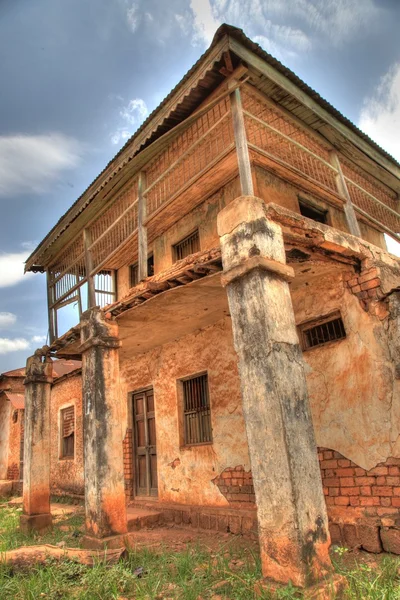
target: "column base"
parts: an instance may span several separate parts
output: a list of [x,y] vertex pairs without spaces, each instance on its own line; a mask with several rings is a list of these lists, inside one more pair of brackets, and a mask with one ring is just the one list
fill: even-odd
[[20,519],[20,530],[24,533],[28,534],[32,532],[36,532],[42,534],[52,529],[52,516],[49,512],[44,514],[32,515],[21,514]]
[[100,538],[88,535],[83,536],[82,541],[82,548],[92,550],[116,549],[125,548],[126,546],[126,542],[127,534],[116,534],[116,535]]

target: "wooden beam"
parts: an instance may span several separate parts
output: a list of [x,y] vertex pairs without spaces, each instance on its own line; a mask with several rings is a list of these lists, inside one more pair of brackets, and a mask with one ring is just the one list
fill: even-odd
[[142,170],[139,174],[138,185],[138,280],[140,281],[148,277],[148,253],[147,232],[147,228],[144,224],[146,219],[147,209],[147,200],[144,192],[146,185],[145,172]]
[[252,177],[251,167],[243,112],[240,91],[237,87],[230,95],[234,134],[238,164],[242,195],[247,195],[254,196],[254,191]]
[[306,107],[313,111],[315,115],[337,131],[346,139],[392,175],[398,180],[400,179],[400,168],[374,148],[365,140],[331,114],[307,93],[302,90],[286,76],[246,47],[230,36],[229,41],[230,50],[250,66],[254,68],[295,98]]
[[55,338],[55,329],[54,319],[57,318],[56,312],[52,307],[53,302],[52,293],[52,289],[50,283],[50,273],[48,268],[46,271],[47,301],[48,307],[48,316],[49,338],[49,345],[51,345]]
[[96,306],[96,296],[95,291],[94,278],[91,274],[93,270],[92,258],[90,248],[91,243],[90,234],[89,230],[85,229],[83,231],[83,235],[85,251],[85,267],[88,285],[88,309]]
[[351,234],[360,237],[362,237],[360,229],[352,202],[341,167],[339,157],[335,151],[331,151],[330,155],[332,164],[336,171],[335,179],[339,195],[344,199],[344,210],[348,227]]

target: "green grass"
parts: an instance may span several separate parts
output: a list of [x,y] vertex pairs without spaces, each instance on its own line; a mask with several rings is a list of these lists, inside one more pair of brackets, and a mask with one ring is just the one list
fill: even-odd
[[[132,551],[116,565],[108,566],[100,560],[93,568],[65,560],[59,562],[49,559],[45,565],[35,565],[24,571],[18,571],[4,565],[0,567],[0,600],[36,600],[42,598],[54,600],[167,600],[295,600],[303,598],[303,594],[289,585],[274,592],[259,584],[262,580],[259,557],[248,548],[232,548],[225,539],[216,552],[199,545],[192,545],[178,552],[162,546],[155,551],[141,548]],[[399,559],[387,555],[376,559],[370,555],[352,554],[340,549],[333,557],[336,571],[347,578],[349,585],[344,600],[400,600]],[[18,532],[19,509],[0,504],[0,552],[21,546],[65,541],[70,547],[79,545],[82,517],[78,515],[63,515],[56,522],[53,532],[41,537],[27,536]],[[134,573],[140,566],[143,570],[143,576],[139,577]],[[68,532],[59,528],[69,527]]]

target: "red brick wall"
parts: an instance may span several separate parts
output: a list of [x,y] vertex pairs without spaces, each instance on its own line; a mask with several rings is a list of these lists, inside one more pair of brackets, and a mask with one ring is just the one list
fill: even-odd
[[318,454],[320,462],[322,479],[327,506],[346,506],[368,508],[368,516],[375,515],[386,515],[391,513],[395,514],[399,513],[400,501],[400,458],[389,458],[385,463],[381,463],[374,468],[368,471],[360,467],[337,452],[328,449],[320,448]]
[[132,429],[127,429],[123,443],[123,454],[124,468],[125,490],[125,494],[128,500],[133,497],[133,479],[134,475],[133,470],[133,446]]
[[245,471],[243,465],[227,468],[218,476],[211,481],[218,487],[221,492],[229,502],[232,507],[245,508],[251,508],[255,507],[255,499],[252,475],[250,471]]

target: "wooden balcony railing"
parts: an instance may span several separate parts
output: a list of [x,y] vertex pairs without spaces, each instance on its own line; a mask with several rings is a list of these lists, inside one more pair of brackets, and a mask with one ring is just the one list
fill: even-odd
[[399,241],[400,219],[397,194],[347,159],[339,155],[327,141],[281,109],[248,84],[239,84],[232,90],[222,94],[197,116],[189,117],[187,127],[181,124],[178,133],[158,151],[154,152],[147,164],[133,175],[128,185],[108,205],[56,258],[48,271],[48,293],[50,341],[58,337],[57,311],[73,303],[78,315],[87,308],[95,305],[106,306],[116,299],[115,275],[112,266],[112,257],[134,244],[139,267],[139,280],[147,276],[147,224],[212,168],[217,168],[220,161],[236,147],[242,194],[253,194],[250,157],[256,154],[285,170],[287,178],[296,175],[305,185],[312,184],[342,203],[351,233],[360,235],[356,213]]

